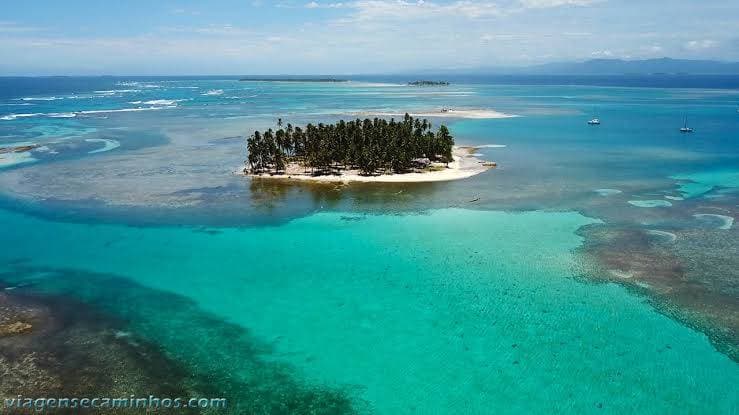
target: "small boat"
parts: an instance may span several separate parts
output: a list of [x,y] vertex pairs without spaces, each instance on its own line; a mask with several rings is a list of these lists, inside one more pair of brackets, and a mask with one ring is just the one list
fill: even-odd
[[601,123],[602,122],[598,119],[600,118],[593,118],[586,123],[589,125],[600,125]]
[[687,117],[685,117],[684,120],[684,125],[680,130],[681,133],[690,133],[694,132],[694,129],[690,127],[688,127],[687,121]]

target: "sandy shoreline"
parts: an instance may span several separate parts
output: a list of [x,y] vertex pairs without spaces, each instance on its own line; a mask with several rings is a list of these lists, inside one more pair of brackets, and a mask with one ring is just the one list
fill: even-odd
[[[449,109],[445,111],[427,111],[409,112],[407,113],[413,117],[418,117],[429,118],[433,117],[450,118],[483,119],[495,119],[514,118],[519,116],[488,109]],[[406,113],[394,112],[361,112],[360,116],[394,117],[403,117]]]
[[309,174],[302,173],[303,167],[292,170],[288,167],[288,173],[280,175],[241,173],[248,177],[283,180],[294,180],[318,182],[362,182],[395,183],[434,182],[457,180],[474,176],[495,167],[493,163],[478,158],[472,155],[479,147],[467,146],[455,146],[453,150],[453,161],[446,167],[442,164],[434,164],[439,170],[398,174],[386,174],[371,176],[362,175],[356,170],[347,170],[338,175],[313,176]]

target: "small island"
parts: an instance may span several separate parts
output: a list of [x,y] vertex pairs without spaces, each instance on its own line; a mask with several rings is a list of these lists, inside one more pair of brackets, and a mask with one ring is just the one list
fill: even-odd
[[418,81],[409,82],[408,85],[411,86],[447,86],[451,84],[447,81],[441,81],[421,80],[416,80]]
[[269,78],[249,77],[239,79],[239,81],[258,82],[297,82],[302,83],[306,82],[319,83],[335,83],[350,82],[344,79],[328,78]]
[[435,132],[429,120],[414,118],[406,114],[401,120],[376,118],[372,119],[341,120],[333,124],[309,124],[303,128],[277,121],[277,130],[257,131],[247,139],[248,158],[245,163],[244,174],[255,177],[282,178],[300,180],[386,182],[412,182],[452,180],[473,176],[495,165],[474,158],[474,147],[454,147],[454,140],[448,128],[442,124]]

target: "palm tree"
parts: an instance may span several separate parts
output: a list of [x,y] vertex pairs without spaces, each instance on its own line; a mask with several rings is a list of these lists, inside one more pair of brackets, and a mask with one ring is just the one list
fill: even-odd
[[437,133],[437,137],[439,149],[438,151],[442,158],[442,161],[448,165],[449,162],[453,161],[452,153],[452,149],[454,142],[453,138],[450,133],[448,129],[445,125],[441,125]]
[[258,131],[247,139],[247,150],[249,154],[246,162],[252,172],[272,171],[276,173],[284,172],[287,163],[291,160],[302,164],[307,168],[333,172],[337,168],[358,168],[363,174],[372,174],[379,170],[402,172],[411,168],[414,159],[423,157],[448,163],[452,161],[452,149],[454,141],[447,127],[442,125],[435,134],[428,120],[415,119],[406,113],[400,121],[376,118],[363,120],[359,119],[348,121],[341,120],[334,124],[308,124],[304,130],[288,123],[286,129],[282,128],[283,124],[282,119],[278,119],[276,132],[270,129],[262,133]]

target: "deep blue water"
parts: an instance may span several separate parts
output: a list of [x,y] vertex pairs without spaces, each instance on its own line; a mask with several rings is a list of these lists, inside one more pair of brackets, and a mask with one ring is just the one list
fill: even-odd
[[[442,74],[374,75],[315,75],[311,77],[334,77],[338,79],[359,80],[363,81],[404,83],[420,79],[431,79],[446,80],[456,83],[520,85],[579,85],[631,87],[733,89],[739,88],[739,75],[588,75],[458,75]],[[0,77],[0,98],[8,98],[42,94],[60,94],[96,90],[114,89],[116,83],[127,80],[132,81],[197,80],[240,79],[241,75],[225,76],[204,76],[148,77],[92,76],[78,77],[70,76],[48,77]],[[255,75],[255,77],[264,77],[275,78],[274,75]]]

